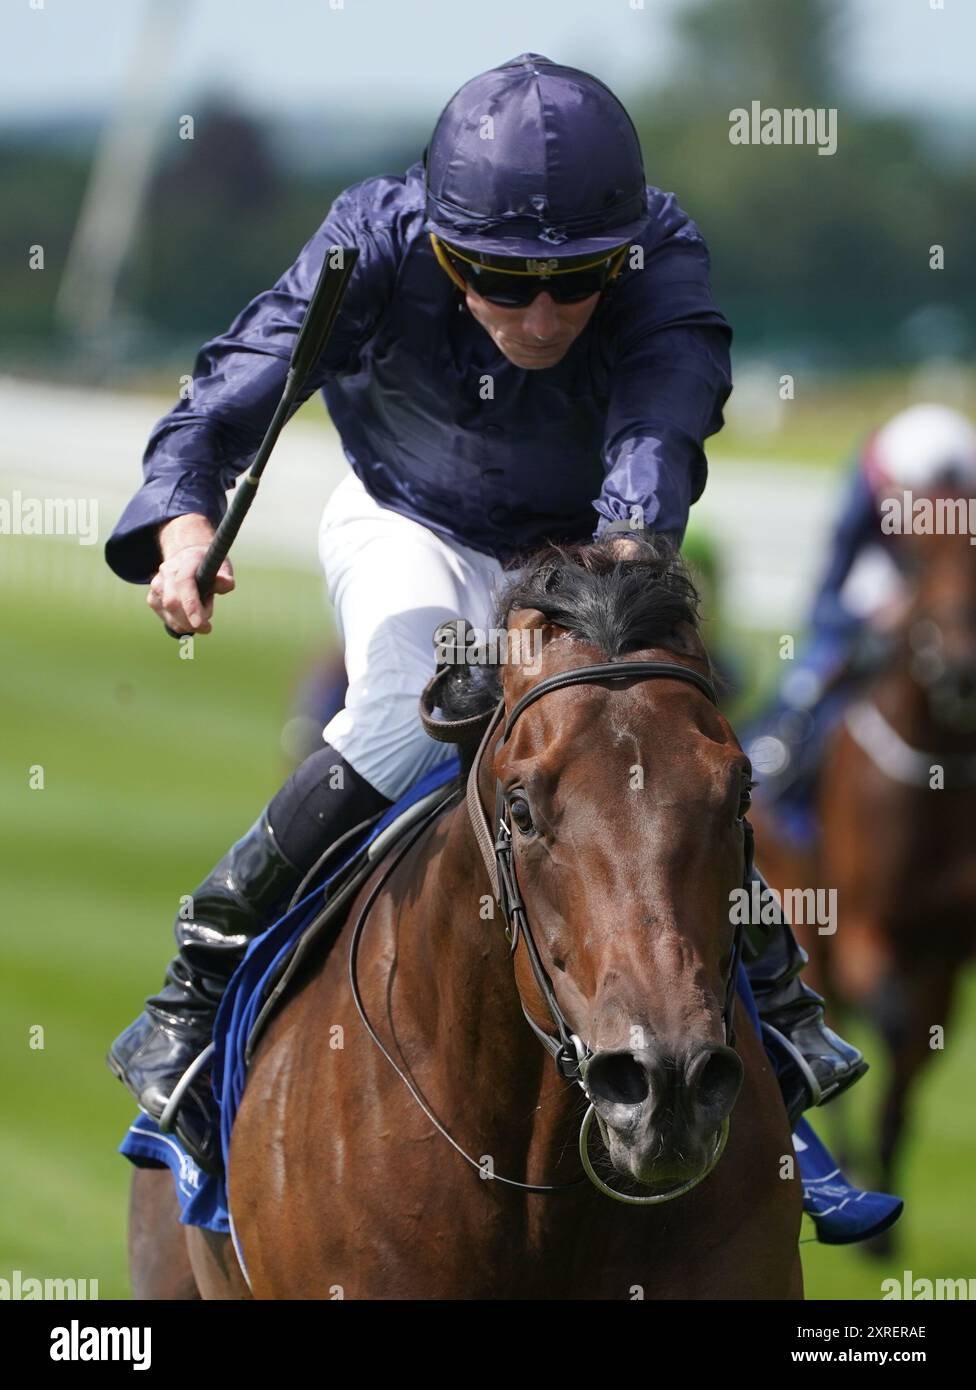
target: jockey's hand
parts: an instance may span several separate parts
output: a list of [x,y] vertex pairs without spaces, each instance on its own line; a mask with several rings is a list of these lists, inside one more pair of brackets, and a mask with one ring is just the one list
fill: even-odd
[[627,536],[618,534],[610,541],[610,548],[615,560],[624,561],[638,558],[642,552],[639,542]]
[[[205,601],[200,598],[195,579],[196,572],[207,551],[215,530],[209,520],[200,514],[189,514],[169,521],[160,528],[158,535],[162,563],[150,583],[147,602],[168,628],[177,633],[207,634],[212,631],[213,595]],[[230,560],[225,558],[216,576],[214,594],[227,594],[236,586]]]

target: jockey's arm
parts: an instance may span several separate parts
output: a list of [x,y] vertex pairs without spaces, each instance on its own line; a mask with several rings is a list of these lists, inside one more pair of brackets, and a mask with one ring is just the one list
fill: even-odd
[[[212,533],[226,510],[225,492],[252,461],[281,396],[294,343],[328,247],[356,245],[360,254],[327,348],[317,370],[310,375],[300,399],[307,400],[333,373],[349,367],[374,329],[392,290],[397,260],[394,229],[363,216],[358,189],[350,189],[336,200],[323,224],[275,285],[252,300],[224,333],[204,345],[197,356],[190,392],[154,427],[143,460],[144,483],[123,514],[106,546],[106,561],[119,576],[133,583],[153,582],[149,603],[173,629],[209,631],[209,605],[193,607],[191,577]],[[230,568],[223,568],[216,592],[234,587]]]
[[843,602],[841,592],[858,556],[872,539],[880,537],[877,505],[873,490],[858,460],[844,495],[831,538],[829,552],[813,605],[810,626],[813,633],[855,634],[860,623]]
[[625,368],[611,408],[611,422],[618,426],[609,436],[605,452],[606,470],[602,492],[595,505],[600,518],[596,534],[599,540],[611,526],[615,535],[625,523],[668,536],[679,546],[686,528],[690,505],[703,493],[707,474],[703,439],[723,426],[722,407],[730,389],[724,336],[717,328],[673,329],[656,335],[657,341]]
[[[694,226],[681,213],[676,229],[648,257],[644,269],[631,272],[612,306],[617,352],[612,368],[604,449],[605,476],[600,496],[594,503],[599,518],[596,534],[599,539],[607,527],[626,522],[668,535],[680,545],[691,504],[703,493],[707,472],[703,441],[723,426],[722,408],[731,391],[730,327],[712,300],[708,279],[708,251]],[[670,207],[671,217],[681,211]]]

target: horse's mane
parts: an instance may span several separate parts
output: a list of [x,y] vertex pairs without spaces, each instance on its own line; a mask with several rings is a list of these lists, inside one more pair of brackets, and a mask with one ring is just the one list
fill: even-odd
[[[617,657],[630,650],[659,646],[687,650],[687,630],[698,633],[698,593],[677,550],[661,537],[638,538],[639,554],[624,560],[614,553],[612,541],[562,546],[549,545],[532,555],[500,595],[494,619],[497,628],[506,628],[514,611],[536,609],[548,620],[598,648],[605,658]],[[500,696],[500,670],[496,663],[459,668],[457,678],[446,683],[441,708],[448,719],[462,719],[494,706]]]

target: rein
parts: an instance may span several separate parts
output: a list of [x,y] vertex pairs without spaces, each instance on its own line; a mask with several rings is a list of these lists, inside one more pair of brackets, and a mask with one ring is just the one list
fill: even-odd
[[[676,662],[650,660],[600,663],[563,671],[539,682],[518,701],[506,717],[504,701],[500,701],[484,731],[468,776],[465,795],[466,807],[495,899],[503,914],[511,956],[523,942],[535,980],[558,1034],[553,1038],[530,1017],[523,1004],[523,1014],[538,1039],[554,1059],[559,1076],[580,1086],[589,1104],[580,1129],[579,1150],[586,1177],[603,1193],[627,1205],[651,1205],[671,1200],[694,1188],[714,1167],[724,1150],[729,1128],[725,1120],[708,1166],[699,1176],[664,1193],[630,1197],[611,1188],[594,1172],[588,1151],[588,1135],[596,1111],[586,1087],[586,1071],[593,1052],[573,1031],[558,1002],[535,941],[516,875],[508,801],[500,778],[495,780],[494,835],[482,804],[479,783],[489,746],[500,724],[502,728],[494,751],[496,756],[524,711],[544,695],[569,686],[614,681],[654,679],[678,680],[695,687],[717,706],[717,699],[711,681],[691,668]],[[391,874],[442,806],[412,832],[374,887],[361,911],[352,935],[349,964],[354,1001],[368,1033],[436,1128],[468,1163],[483,1173],[482,1165],[465,1152],[438,1121],[411,1080],[401,1070],[379,1038],[366,1015],[356,977],[357,952],[368,913]],[[737,977],[742,948],[742,926],[736,925],[722,1016],[727,1045],[734,1046],[734,1012]],[[576,1189],[585,1178],[570,1184],[550,1185],[526,1184],[493,1173],[493,1180],[525,1191],[547,1193]],[[751,825],[745,820],[746,845],[745,882],[752,868],[753,842]],[[432,710],[424,706],[426,728]]]
[[[402,1070],[378,1035],[367,1014],[359,986],[357,969],[359,947],[369,913],[392,874],[421,835],[450,803],[446,802],[438,806],[417,825],[394,854],[370,892],[361,910],[352,934],[349,957],[349,975],[354,1003],[369,1036],[435,1128],[467,1163],[477,1170],[482,1177],[487,1176],[485,1168],[462,1148],[435,1115],[412,1079]],[[579,1179],[569,1184],[539,1185],[525,1183],[492,1173],[491,1180],[528,1192],[546,1194],[567,1191],[579,1187],[586,1179]]]
[[850,736],[880,772],[891,780],[907,786],[929,787],[933,767],[940,766],[964,787],[976,784],[976,754],[938,753],[918,748],[908,743],[885,717],[873,701],[865,699],[852,706],[845,715],[844,722]]

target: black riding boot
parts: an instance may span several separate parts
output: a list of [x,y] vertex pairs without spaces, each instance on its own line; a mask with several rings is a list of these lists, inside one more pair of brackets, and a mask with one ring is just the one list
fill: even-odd
[[[265,930],[284,910],[304,876],[328,846],[356,825],[382,812],[390,803],[326,745],[301,764],[248,833],[231,848],[194,893],[189,916],[178,916],[174,928],[179,953],[169,965],[163,990],[146,1001],[145,1012],[112,1044],[107,1063],[145,1111],[158,1122],[162,1118],[178,1084],[209,1045],[216,1012],[224,990],[253,937]],[[207,1172],[220,1169],[216,1106],[211,1089],[209,1065],[203,1061],[198,1072],[189,1077],[174,1112],[165,1119],[192,1158]]]
[[822,997],[804,984],[799,974],[808,959],[762,877],[754,869],[751,878],[759,883],[764,916],[776,919],[765,923],[752,921],[744,928],[743,959],[761,1020],[764,1042],[776,1058],[778,1077],[792,1128],[806,1109],[826,1103],[855,1083],[869,1068],[860,1051],[834,1033],[825,1023]]

